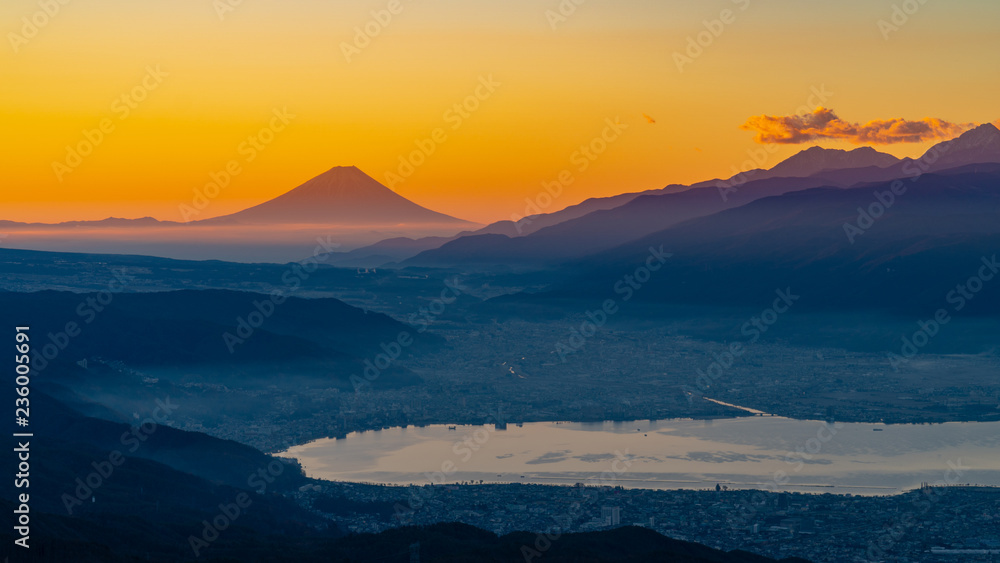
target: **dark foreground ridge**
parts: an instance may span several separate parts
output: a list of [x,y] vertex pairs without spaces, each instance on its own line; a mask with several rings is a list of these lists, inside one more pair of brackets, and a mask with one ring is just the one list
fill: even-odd
[[[249,530],[232,530],[221,536],[211,552],[196,559],[186,545],[167,544],[165,534],[149,534],[145,543],[129,545],[123,538],[134,538],[145,533],[149,523],[140,518],[108,517],[99,523],[45,514],[38,517],[38,526],[45,529],[36,539],[36,547],[13,560],[28,562],[121,563],[130,562],[174,562],[203,561],[211,563],[232,562],[329,562],[346,563],[375,561],[398,562],[411,561],[411,553],[419,552],[421,561],[438,563],[479,562],[511,563],[542,562],[632,563],[662,561],[681,563],[770,563],[778,560],[742,551],[725,552],[694,543],[670,539],[653,531],[637,527],[625,527],[607,531],[565,534],[536,548],[537,533],[517,532],[501,536],[464,524],[448,523],[395,529],[376,534],[358,534],[335,539],[287,535],[255,535]],[[801,558],[785,558],[781,563],[809,563]],[[11,545],[13,535],[4,532],[4,544]],[[14,509],[7,501],[0,501],[3,510]]]

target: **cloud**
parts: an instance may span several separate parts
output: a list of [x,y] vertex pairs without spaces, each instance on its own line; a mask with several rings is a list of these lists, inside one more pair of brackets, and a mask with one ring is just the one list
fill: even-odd
[[975,126],[975,124],[957,124],[935,118],[927,118],[915,121],[902,119],[876,120],[864,124],[852,123],[840,119],[832,109],[820,107],[808,114],[787,116],[775,116],[763,115],[750,117],[741,129],[756,132],[755,141],[762,144],[774,143],[781,144],[799,144],[821,139],[843,140],[856,144],[881,144],[912,143],[938,139],[952,138]]

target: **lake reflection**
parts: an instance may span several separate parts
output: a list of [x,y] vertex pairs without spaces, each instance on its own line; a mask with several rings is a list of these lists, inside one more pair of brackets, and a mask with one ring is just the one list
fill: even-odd
[[569,484],[602,478],[626,487],[669,489],[702,489],[721,484],[731,488],[759,488],[770,485],[781,490],[867,494],[889,494],[948,479],[960,483],[1000,486],[1000,422],[925,425],[833,424],[760,416],[706,421],[678,420],[588,423],[528,423],[498,431],[492,426],[438,426],[398,428],[351,434],[341,440],[325,439],[291,448],[283,454],[300,460],[309,476],[332,480],[394,484],[456,483],[470,481]]

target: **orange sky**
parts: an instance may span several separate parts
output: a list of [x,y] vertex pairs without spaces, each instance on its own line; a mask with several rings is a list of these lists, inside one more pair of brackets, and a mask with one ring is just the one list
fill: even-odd
[[[423,206],[484,223],[525,213],[525,202],[566,169],[574,180],[546,212],[592,197],[730,175],[756,145],[741,125],[752,115],[794,113],[808,102],[813,86],[833,93],[823,104],[851,123],[893,118],[939,118],[958,123],[994,121],[1000,96],[1000,35],[995,30],[1000,4],[985,0],[926,3],[886,37],[877,22],[891,18],[893,2],[851,0],[835,3],[741,0],[655,2],[651,0],[589,0],[552,27],[545,11],[558,9],[559,1],[511,0],[505,3],[455,0],[324,2],[317,0],[246,0],[220,17],[211,0],[176,0],[166,3],[102,0],[68,3],[52,15],[41,15],[37,1],[7,0],[0,7],[0,22],[8,43],[0,51],[0,118],[4,124],[1,219],[44,221],[149,215],[166,220],[183,220],[178,208],[233,159],[241,170],[199,218],[229,213],[273,197],[336,165],[356,165],[380,181],[437,129],[447,135],[395,190]],[[575,151],[599,137],[616,118],[629,127],[584,169]],[[368,44],[345,56],[343,46],[381,10],[384,21],[390,7],[398,11]],[[706,30],[705,20],[720,33],[680,72],[673,53],[685,51],[688,38]],[[898,156],[916,156],[931,142],[877,147]],[[764,165],[771,166],[806,146],[785,146]],[[97,145],[77,163],[65,146]],[[467,101],[474,110],[461,115],[453,106]],[[823,147],[851,148],[845,142],[822,142]],[[731,23],[712,24],[727,9]],[[479,85],[493,77],[492,91]]]

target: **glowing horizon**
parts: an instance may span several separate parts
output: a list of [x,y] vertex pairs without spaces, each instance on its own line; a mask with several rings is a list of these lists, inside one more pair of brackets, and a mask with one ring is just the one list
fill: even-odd
[[[1000,6],[983,0],[923,5],[894,30],[879,23],[893,21],[893,1],[804,6],[790,1],[722,0],[713,4],[684,0],[668,6],[643,0],[581,3],[571,14],[558,15],[560,3],[517,0],[501,5],[453,0],[377,0],[334,5],[314,0],[248,0],[219,12],[229,1],[179,0],[167,6],[108,0],[79,3],[41,2],[59,9],[41,18],[37,0],[11,0],[0,7],[7,46],[0,50],[0,109],[7,131],[0,148],[9,159],[4,171],[3,220],[42,222],[147,216],[182,222],[180,207],[235,158],[241,170],[198,219],[228,214],[276,197],[336,165],[355,166],[387,186],[387,173],[399,173],[400,160],[433,141],[433,153],[392,189],[428,209],[483,224],[526,214],[527,203],[568,169],[573,180],[544,211],[555,211],[586,199],[729,176],[758,145],[741,125],[755,115],[788,115],[823,104],[848,121],[943,119],[955,123],[987,123],[997,119],[996,53],[1000,38],[993,30]],[[600,137],[615,120],[627,126],[586,169],[574,153]],[[766,168],[811,145],[849,149],[858,146],[843,140],[783,146],[762,166]],[[874,146],[897,157],[918,156],[938,140]],[[76,165],[65,149],[89,138],[98,145]],[[689,40],[704,32],[707,45],[689,50]],[[354,29],[379,29],[366,43]],[[21,18],[43,22],[33,35]],[[831,93],[825,101],[814,98],[815,88]]]

